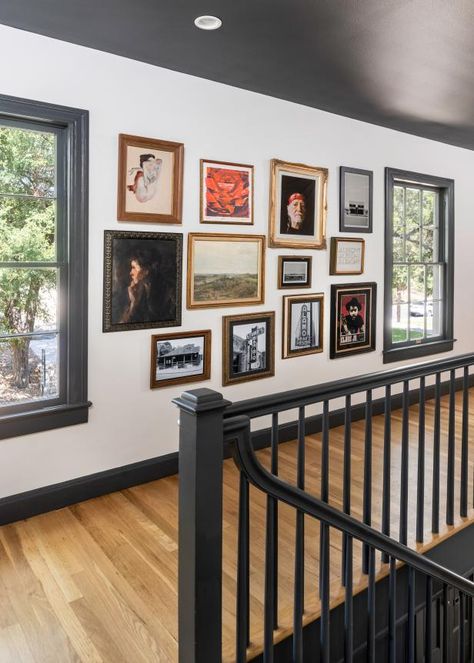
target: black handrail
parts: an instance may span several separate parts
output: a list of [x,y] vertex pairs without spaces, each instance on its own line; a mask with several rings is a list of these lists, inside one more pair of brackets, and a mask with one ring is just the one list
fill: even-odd
[[401,382],[451,371],[474,364],[474,352],[454,357],[411,365],[404,367],[385,370],[311,386],[235,402],[228,406],[225,411],[225,419],[244,414],[252,418],[268,415],[276,411],[281,411],[293,409],[325,400],[331,400],[364,391],[371,390]]
[[415,551],[331,506],[300,489],[286,483],[266,470],[257,459],[251,443],[249,417],[242,415],[224,421],[224,433],[226,440],[234,442],[234,459],[248,481],[268,495],[293,507],[297,510],[315,518],[406,564],[424,574],[433,577],[467,595],[474,598],[474,583],[421,555]]

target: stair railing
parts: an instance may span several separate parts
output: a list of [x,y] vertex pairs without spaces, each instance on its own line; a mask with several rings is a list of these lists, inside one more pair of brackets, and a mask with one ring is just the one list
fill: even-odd
[[[420,573],[425,579],[425,604],[423,661],[434,663],[436,644],[433,640],[432,602],[437,582],[444,602],[440,660],[446,662],[471,660],[473,653],[472,630],[472,603],[474,584],[407,547],[409,509],[410,403],[418,402],[416,520],[416,541],[423,542],[426,481],[426,401],[433,399],[432,494],[431,532],[439,532],[442,446],[446,446],[446,524],[455,524],[455,484],[459,483],[459,515],[464,518],[469,514],[469,406],[470,366],[474,365],[474,354],[469,354],[266,396],[232,404],[210,389],[190,390],[174,401],[180,407],[179,663],[219,663],[222,659],[222,477],[224,449],[230,443],[240,472],[239,525],[237,559],[236,630],[235,662],[246,662],[250,643],[249,590],[249,482],[266,494],[266,523],[263,662],[274,662],[274,636],[278,623],[278,506],[282,501],[296,510],[292,661],[303,662],[305,538],[305,517],[320,521],[319,584],[320,605],[319,656],[323,663],[335,660],[330,654],[330,529],[334,528],[344,533],[341,576],[344,587],[344,661],[355,661],[353,597],[353,540],[363,542],[363,570],[367,577],[367,588],[365,660],[370,661],[420,661],[416,638],[417,598]],[[351,447],[352,421],[362,414],[365,421],[363,476],[363,512],[361,522],[351,515]],[[372,419],[375,413],[384,413],[382,515],[380,532],[373,528],[372,479],[373,448]],[[330,483],[330,426],[344,424],[342,506],[338,509],[328,504]],[[376,605],[376,551],[380,551],[388,574],[387,650],[380,659]],[[390,520],[393,438],[395,434],[392,411],[401,406],[400,446],[401,450],[398,540],[393,537],[394,524]],[[321,492],[318,498],[305,492],[305,463],[306,435],[321,430]],[[271,462],[267,471],[256,458],[252,447],[251,419],[271,415]],[[295,487],[278,478],[279,466],[278,444],[282,439],[297,438],[297,474]],[[408,611],[402,643],[397,622],[397,566],[400,562],[406,565]],[[455,644],[449,631],[447,604],[453,588],[459,595],[459,635]],[[459,482],[456,478],[456,390],[462,391]],[[297,425],[279,424],[279,414],[294,409],[298,411]],[[305,407],[321,402],[323,411],[317,416],[306,417]],[[442,395],[448,394],[447,418],[441,413]],[[343,409],[331,409],[331,401],[343,398]],[[373,400],[374,390],[383,388],[384,398]],[[353,403],[353,395],[363,393],[364,403]],[[418,385],[416,392],[409,388],[415,379]],[[401,394],[392,388],[401,383]]]

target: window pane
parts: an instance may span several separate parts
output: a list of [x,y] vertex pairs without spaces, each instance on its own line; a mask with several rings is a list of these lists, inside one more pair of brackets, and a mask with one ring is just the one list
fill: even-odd
[[426,299],[442,299],[442,265],[426,265],[426,286],[425,295]]
[[410,298],[411,302],[423,302],[425,298],[425,267],[418,265],[411,265],[410,268]]
[[436,337],[442,335],[442,302],[440,301],[429,300],[426,304],[427,328],[427,337]]
[[404,188],[399,186],[394,186],[393,193],[393,223],[394,227],[404,226]]
[[407,232],[415,230],[420,226],[421,210],[421,191],[418,189],[414,189],[406,188],[406,218]]
[[33,269],[29,268],[2,268],[0,272],[0,334],[28,334],[35,331],[50,330],[56,330],[57,326],[58,278],[58,270],[54,268]]
[[407,341],[408,327],[408,304],[394,304],[392,307],[392,342],[394,343]]
[[54,200],[23,198],[0,197],[0,262],[11,262],[15,261],[30,262],[41,262],[54,261],[56,257],[55,239],[56,229],[56,204]]
[[426,226],[437,225],[438,194],[434,192],[423,190],[423,225]]
[[393,270],[392,289],[392,303],[406,303],[408,300],[408,267],[404,266],[394,266]]
[[0,126],[0,193],[28,195],[37,197],[41,196],[55,197],[56,144],[56,136],[52,133],[35,131],[5,126]]
[[58,334],[46,334],[40,337],[23,337],[14,339],[0,340],[0,405],[10,405],[40,399],[56,398],[58,393],[59,358],[58,343]]
[[427,262],[434,262],[438,260],[438,229],[431,227],[424,227],[422,233],[422,261]]
[[424,337],[425,319],[425,306],[424,302],[415,302],[410,305],[410,327],[409,340],[416,340],[420,339]]

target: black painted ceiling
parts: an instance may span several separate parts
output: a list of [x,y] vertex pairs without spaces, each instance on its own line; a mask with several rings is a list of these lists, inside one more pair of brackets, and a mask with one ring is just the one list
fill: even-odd
[[[474,149],[474,0],[27,0],[0,0],[0,23],[80,44],[183,72],[456,145]],[[223,20],[223,27],[215,32],[204,32],[193,27],[194,18],[201,14],[215,14]]]

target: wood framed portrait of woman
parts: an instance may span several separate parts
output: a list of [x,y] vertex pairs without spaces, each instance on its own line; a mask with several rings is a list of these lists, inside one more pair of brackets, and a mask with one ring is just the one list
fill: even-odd
[[119,134],[118,202],[118,221],[130,221],[180,224],[182,213],[182,190],[184,145],[180,143],[129,135]]
[[157,233],[114,231],[105,231],[104,244],[104,298],[103,331],[108,332],[152,328],[181,326],[182,248],[183,238],[181,233]]

